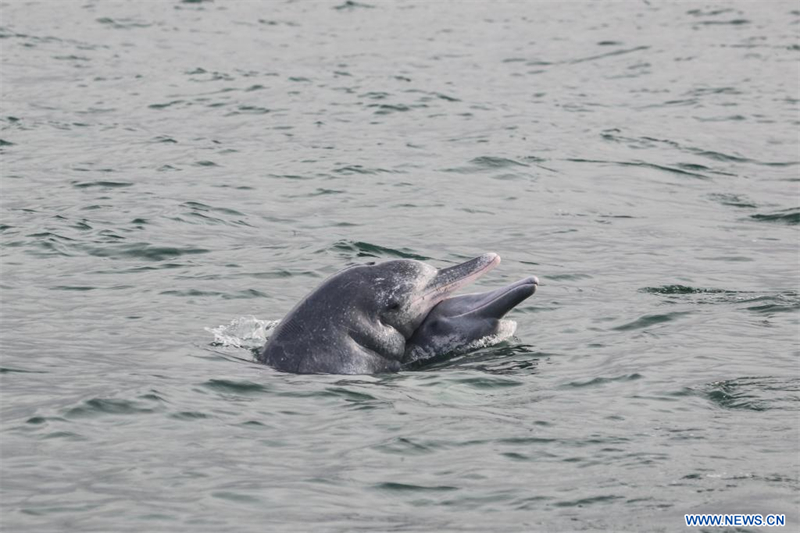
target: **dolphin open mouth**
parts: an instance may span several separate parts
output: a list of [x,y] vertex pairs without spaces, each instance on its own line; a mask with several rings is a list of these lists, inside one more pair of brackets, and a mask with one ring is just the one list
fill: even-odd
[[441,301],[460,288],[474,281],[491,270],[500,263],[500,256],[495,253],[487,253],[458,265],[439,270],[425,288],[421,299],[436,303]]
[[[529,276],[506,286],[487,292],[448,297],[436,304],[406,343],[403,361],[404,366],[426,364],[440,357],[452,355],[498,342],[507,338],[513,334],[517,323],[502,318],[519,304],[534,294],[539,283],[537,276]],[[477,275],[491,267],[476,267]]]

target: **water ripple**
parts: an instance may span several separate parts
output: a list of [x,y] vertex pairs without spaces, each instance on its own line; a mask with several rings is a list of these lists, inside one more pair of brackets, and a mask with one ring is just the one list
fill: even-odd
[[446,485],[430,486],[415,485],[396,482],[383,482],[374,486],[375,490],[394,492],[412,492],[416,493],[435,492],[447,492],[460,490],[456,487]]
[[139,259],[149,261],[162,261],[176,258],[187,255],[192,255],[209,253],[211,250],[200,248],[186,247],[157,246],[147,243],[132,243],[134,244],[116,245],[108,245],[103,247],[85,246],[80,247],[92,256],[116,259],[127,258]]
[[203,387],[219,392],[230,394],[245,395],[265,394],[271,392],[272,388],[264,384],[243,380],[211,379],[202,384]]
[[762,213],[750,215],[750,218],[758,221],[791,225],[796,225],[800,224],[800,208],[790,208],[771,213],[763,214]]
[[684,311],[682,312],[675,312],[663,314],[658,314],[646,315],[634,321],[612,328],[613,330],[620,331],[628,331],[647,328],[659,324],[676,320],[691,314],[692,312]]
[[63,415],[67,418],[87,418],[105,415],[128,415],[147,414],[155,412],[156,408],[148,406],[143,403],[129,400],[109,398],[94,398],[84,402],[82,405],[70,409]]
[[385,247],[367,242],[340,240],[327,249],[339,252],[344,252],[344,257],[362,257],[385,258],[391,258],[412,259],[429,262],[430,258],[417,254],[408,249],[397,249]]
[[742,377],[708,384],[701,390],[701,394],[707,398],[714,404],[724,409],[759,411],[777,410],[800,411],[800,379],[784,377]]
[[705,288],[700,288],[675,284],[677,285],[667,285],[656,287],[647,287],[639,289],[639,292],[652,294],[671,295],[694,294],[738,294],[738,291],[730,291],[721,289]]
[[475,158],[470,161],[468,166],[444,169],[445,172],[451,172],[463,174],[469,174],[487,171],[488,170],[495,170],[507,168],[522,167],[528,167],[528,164],[512,159],[493,156],[481,156]]

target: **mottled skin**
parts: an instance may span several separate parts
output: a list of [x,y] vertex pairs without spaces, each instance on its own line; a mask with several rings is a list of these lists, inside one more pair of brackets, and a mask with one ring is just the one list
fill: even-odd
[[297,304],[280,323],[259,356],[259,360],[278,370],[295,373],[367,374],[397,371],[401,368],[407,341],[432,309],[454,291],[484,274],[500,262],[499,256],[489,253],[455,266],[439,270],[422,262],[410,260],[395,260],[351,267],[333,275]]
[[498,334],[501,330],[502,318],[517,305],[535,293],[539,281],[534,275],[499,289],[482,293],[464,295],[446,299],[434,307],[407,342],[403,361],[404,365],[418,364],[450,354],[454,355],[462,352],[473,343],[481,339]]

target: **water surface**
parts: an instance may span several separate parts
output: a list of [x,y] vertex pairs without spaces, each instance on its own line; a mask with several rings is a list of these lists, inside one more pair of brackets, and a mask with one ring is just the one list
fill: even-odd
[[[800,411],[798,235],[799,11],[793,2],[695,4],[620,3],[334,2],[72,2],[6,2],[2,4],[2,143],[2,346],[1,527],[8,531],[671,531],[683,529],[685,512],[784,513],[791,528],[798,523]],[[535,273],[543,281],[537,294],[514,311],[516,337],[421,371],[379,376],[298,376],[281,374],[251,361],[266,322],[278,320],[323,278],[351,263],[405,257],[445,267],[487,251],[500,253],[504,263],[475,285],[484,291]]]

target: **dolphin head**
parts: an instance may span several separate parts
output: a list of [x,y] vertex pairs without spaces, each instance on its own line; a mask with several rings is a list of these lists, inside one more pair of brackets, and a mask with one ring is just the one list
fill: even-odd
[[455,291],[478,278],[499,264],[500,258],[497,254],[488,253],[457,265],[442,269],[437,269],[423,262],[411,260],[393,260],[380,263],[357,266],[347,270],[348,277],[359,277],[358,285],[370,289],[356,291],[352,296],[356,300],[352,303],[367,316],[374,317],[383,326],[396,330],[406,339],[410,338],[431,310]]
[[499,289],[482,293],[471,294],[445,299],[430,311],[407,342],[403,363],[409,364],[456,352],[483,338],[498,334],[502,326],[504,316],[517,305],[535,293],[539,281],[534,275]]
[[497,254],[487,253],[458,265],[441,269],[414,260],[397,260],[353,266],[330,277],[295,306],[279,324],[258,357],[263,362],[279,370],[298,373],[366,374],[400,370],[406,343],[433,308],[458,289],[489,271],[501,261]]

